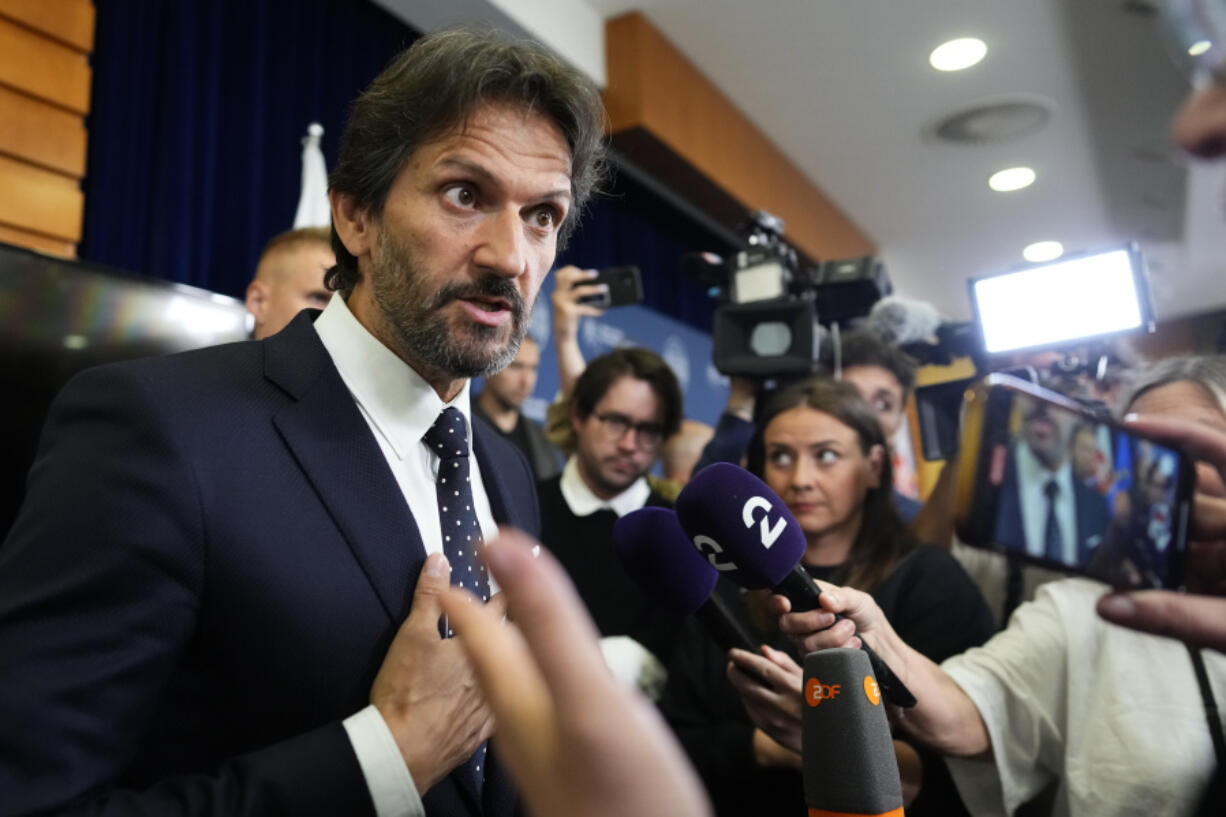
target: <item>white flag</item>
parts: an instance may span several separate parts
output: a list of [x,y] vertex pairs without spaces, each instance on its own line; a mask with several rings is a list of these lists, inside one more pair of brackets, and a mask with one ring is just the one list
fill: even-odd
[[330,208],[327,192],[327,174],[325,162],[320,146],[324,128],[318,123],[311,123],[308,127],[307,134],[303,139],[301,185],[300,197],[293,225],[294,229],[312,226],[330,226]]

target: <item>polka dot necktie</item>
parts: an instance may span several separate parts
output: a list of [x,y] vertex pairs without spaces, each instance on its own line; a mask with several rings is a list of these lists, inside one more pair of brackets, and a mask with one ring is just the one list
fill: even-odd
[[[443,551],[451,566],[451,584],[467,590],[485,602],[491,597],[487,571],[475,556],[483,541],[472,495],[467,425],[463,414],[455,407],[446,407],[423,437],[424,442],[439,459],[436,488]],[[486,747],[483,743],[462,768],[470,775],[476,791],[480,793]],[[440,622],[440,633],[445,639],[454,635],[445,616]]]
[[1060,490],[1058,483],[1053,479],[1048,481],[1044,487],[1044,493],[1047,500],[1047,510],[1044,529],[1044,545],[1046,558],[1053,561],[1065,563],[1063,537],[1060,529],[1056,512],[1056,503]]

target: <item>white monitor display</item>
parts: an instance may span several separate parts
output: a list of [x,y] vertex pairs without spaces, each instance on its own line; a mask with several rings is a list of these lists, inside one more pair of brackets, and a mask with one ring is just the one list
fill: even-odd
[[971,282],[971,294],[987,351],[990,355],[1146,328],[1152,320],[1138,251],[1128,247],[1101,253],[1062,260]]

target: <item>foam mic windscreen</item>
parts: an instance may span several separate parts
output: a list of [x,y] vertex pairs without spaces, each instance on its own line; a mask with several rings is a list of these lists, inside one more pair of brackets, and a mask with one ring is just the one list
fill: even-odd
[[[715,463],[705,468],[693,477],[677,498],[676,511],[682,527],[695,547],[706,556],[710,564],[740,585],[751,588],[768,587],[788,598],[794,611],[807,611],[819,607],[820,590],[800,564],[807,542],[803,532],[784,502],[761,480],[741,467],[727,463]],[[890,702],[903,707],[914,706],[915,698],[865,642],[862,648],[869,656]]]
[[901,785],[893,743],[880,691],[866,655],[859,650],[835,648],[810,653],[804,660],[804,705],[802,715],[802,770],[805,795],[810,817],[822,817],[864,815],[899,817],[903,815]]
[[704,554],[711,565],[744,587],[755,588],[774,588],[780,585],[802,558],[807,542],[797,522],[783,501],[761,480],[741,467],[727,463],[715,463],[698,472],[683,489],[676,500],[676,513],[682,527],[695,547]]
[[683,615],[695,615],[723,650],[738,648],[757,653],[760,640],[750,633],[714,590],[719,574],[692,545],[672,509],[645,507],[619,517],[613,528],[613,546],[626,573],[652,598]]
[[614,548],[626,573],[659,602],[683,615],[693,614],[710,596],[718,578],[718,572],[692,547],[673,510],[657,507],[644,507],[620,517],[614,525],[612,539]]

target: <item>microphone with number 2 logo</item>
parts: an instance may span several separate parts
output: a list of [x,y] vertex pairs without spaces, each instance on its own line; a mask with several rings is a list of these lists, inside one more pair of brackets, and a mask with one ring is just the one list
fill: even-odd
[[[676,499],[676,513],[687,536],[712,567],[743,587],[768,588],[788,598],[794,611],[801,612],[818,608],[821,590],[799,564],[807,545],[804,534],[785,503],[761,480],[741,467],[726,463],[716,463],[705,468],[693,477]],[[904,707],[915,706],[914,696],[867,644],[863,644],[886,698],[890,703]]]

